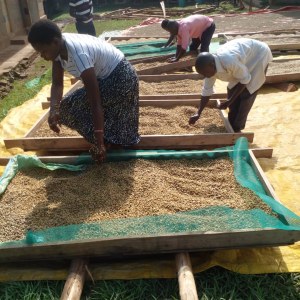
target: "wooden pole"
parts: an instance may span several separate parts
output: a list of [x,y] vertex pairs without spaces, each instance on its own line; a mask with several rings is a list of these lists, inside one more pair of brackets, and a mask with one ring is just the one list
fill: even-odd
[[198,298],[196,286],[193,274],[192,269],[189,253],[185,252],[186,253],[182,253],[176,254],[176,264],[178,275],[180,298],[182,300],[198,300]]
[[83,259],[74,259],[72,262],[69,273],[60,299],[63,300],[80,300],[84,284],[85,279],[86,267],[87,261]]

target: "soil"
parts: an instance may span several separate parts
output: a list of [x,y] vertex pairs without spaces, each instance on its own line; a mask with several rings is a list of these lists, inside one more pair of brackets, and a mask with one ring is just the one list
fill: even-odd
[[[25,233],[28,229],[37,230],[63,225],[88,223],[114,219],[169,214],[215,206],[225,206],[237,209],[247,210],[259,207],[269,213],[270,209],[251,191],[240,186],[235,180],[232,161],[226,158],[207,160],[157,160],[138,160],[122,162],[106,163],[91,167],[84,172],[76,173],[60,170],[51,172],[41,168],[26,169],[19,172],[12,181],[0,199],[0,242],[24,238]],[[219,189],[215,184],[223,186]],[[217,222],[217,218],[211,222]]]
[[42,76],[49,67],[50,67],[49,62],[44,61],[36,54],[29,60],[24,58],[16,67],[6,74],[0,77],[0,99],[1,99],[8,95],[8,94],[13,87],[13,83],[17,80],[25,83],[29,80],[38,77]]

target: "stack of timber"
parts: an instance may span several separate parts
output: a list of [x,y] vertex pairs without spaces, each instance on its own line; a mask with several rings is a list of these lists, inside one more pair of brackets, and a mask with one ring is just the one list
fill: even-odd
[[[98,15],[96,15],[95,19],[143,19],[151,17],[156,18],[164,18],[162,9],[156,7],[148,8],[136,9],[129,7],[120,9],[110,12]],[[215,6],[209,6],[203,5],[202,8],[198,8],[186,9],[179,10],[168,8],[166,18],[182,17],[186,15],[195,14],[202,14],[211,12],[215,10]]]

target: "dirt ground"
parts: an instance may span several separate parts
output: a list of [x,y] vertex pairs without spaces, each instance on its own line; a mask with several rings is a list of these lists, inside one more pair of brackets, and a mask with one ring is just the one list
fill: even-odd
[[[300,30],[300,11],[291,11],[289,12],[284,12],[263,14],[243,15],[226,16],[224,15],[212,16],[216,25],[216,29],[215,33],[238,33],[263,31],[274,30],[279,30],[296,29]],[[124,35],[131,36],[166,36],[166,32],[162,30],[159,23],[149,25],[137,28],[132,28],[123,33]]]

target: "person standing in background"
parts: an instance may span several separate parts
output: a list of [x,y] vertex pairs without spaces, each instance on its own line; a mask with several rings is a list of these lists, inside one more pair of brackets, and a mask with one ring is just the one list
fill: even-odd
[[88,35],[96,36],[96,32],[93,21],[93,5],[92,0],[70,0],[69,3],[69,11],[70,15],[76,19],[76,28],[78,33],[83,34],[90,34]]

